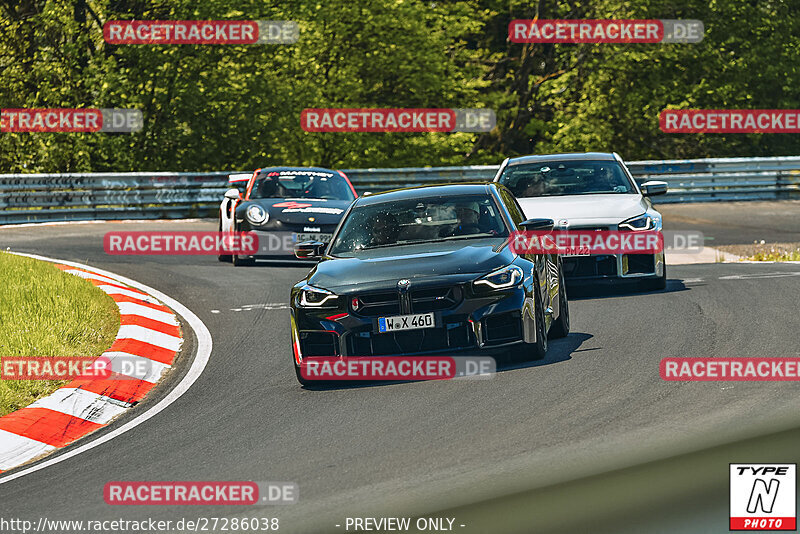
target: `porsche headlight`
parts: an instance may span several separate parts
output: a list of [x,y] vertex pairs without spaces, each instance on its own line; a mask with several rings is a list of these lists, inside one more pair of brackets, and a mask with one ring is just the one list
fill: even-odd
[[646,213],[629,219],[627,219],[619,224],[619,228],[635,231],[652,230],[657,230],[660,226],[660,220]]
[[301,287],[297,304],[301,307],[318,308],[336,307],[338,298],[337,295],[330,291],[306,284]]
[[269,218],[268,212],[260,206],[255,204],[248,207],[246,211],[246,217],[250,223],[257,225],[263,224],[267,222]]
[[474,284],[479,285],[485,285],[493,289],[506,289],[517,286],[522,280],[524,276],[523,269],[515,265],[509,265],[500,269],[494,271],[475,281]]

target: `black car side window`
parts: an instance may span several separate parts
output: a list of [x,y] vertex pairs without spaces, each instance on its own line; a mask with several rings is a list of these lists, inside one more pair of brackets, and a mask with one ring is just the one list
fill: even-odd
[[501,197],[511,216],[513,222],[516,227],[519,228],[520,223],[524,221],[525,217],[516,200],[507,189],[501,189],[500,191]]

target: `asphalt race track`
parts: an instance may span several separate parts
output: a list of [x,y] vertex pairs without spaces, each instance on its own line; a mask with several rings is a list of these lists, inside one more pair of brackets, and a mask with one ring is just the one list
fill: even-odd
[[[571,300],[572,334],[552,343],[546,361],[504,368],[492,379],[424,382],[327,389],[303,389],[296,382],[291,362],[287,304],[289,288],[308,268],[267,265],[237,268],[208,256],[109,256],[103,252],[103,233],[112,230],[216,230],[215,221],[172,223],[106,223],[0,228],[0,247],[88,264],[131,278],[166,293],[192,310],[207,326],[214,340],[210,363],[197,381],[174,405],[127,433],[70,459],[4,484],[0,475],[0,505],[3,517],[63,519],[170,519],[231,516],[279,517],[282,532],[343,532],[346,517],[421,515],[598,474],[800,426],[800,390],[795,383],[749,382],[664,382],[658,375],[662,357],[707,356],[800,356],[798,301],[800,294],[800,264],[718,264],[670,266],[667,291],[658,293],[613,292],[586,294]],[[103,502],[103,484],[117,480],[229,480],[290,481],[299,484],[299,504],[242,508],[230,507],[110,506]],[[726,509],[719,520],[707,523],[697,530],[727,532]],[[456,532],[489,532],[461,522],[455,517]],[[158,400],[158,393],[124,417],[128,420]],[[188,365],[191,354],[183,356],[171,381],[176,381]],[[744,462],[778,461],[765,451],[764,457],[738,458]]]

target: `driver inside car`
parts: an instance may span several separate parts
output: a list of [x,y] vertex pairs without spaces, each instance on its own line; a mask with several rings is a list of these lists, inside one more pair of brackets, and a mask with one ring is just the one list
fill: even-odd
[[459,222],[453,228],[441,237],[469,235],[482,233],[478,222],[480,214],[480,209],[477,202],[463,202],[455,205],[456,216]]
[[386,213],[380,213],[374,220],[372,227],[372,234],[367,246],[378,246],[392,244],[397,241],[398,226],[396,218],[392,214]]
[[258,194],[260,198],[281,198],[286,196],[287,192],[285,187],[280,182],[278,176],[269,176],[269,177],[262,179],[258,186]]

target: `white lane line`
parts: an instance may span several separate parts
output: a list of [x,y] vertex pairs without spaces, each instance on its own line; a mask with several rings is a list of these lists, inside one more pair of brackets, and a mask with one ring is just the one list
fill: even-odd
[[11,229],[41,226],[83,225],[88,224],[132,224],[155,223],[167,223],[171,224],[180,223],[206,222],[202,219],[192,218],[194,219],[137,219],[105,220],[73,221],[33,222],[35,223],[13,223],[0,225],[0,229]]
[[110,351],[102,354],[103,357],[109,360],[112,372],[153,383],[158,382],[161,377],[171,366],[148,358],[123,352],[115,351]]
[[27,407],[34,408],[45,408],[76,417],[95,423],[103,425],[108,423],[115,417],[127,410],[132,405],[119,401],[112,401],[107,397],[86,390],[74,388],[60,388],[48,396],[38,400]]
[[4,430],[0,430],[0,470],[7,470],[22,464],[35,458],[43,454],[48,453],[57,448],[30,438],[9,432]]
[[179,324],[176,318],[171,313],[155,309],[139,304],[128,302],[119,302],[118,305],[120,311],[120,315],[131,315],[143,317],[167,324],[178,326]]
[[731,275],[719,277],[720,280],[736,280],[751,279],[772,278],[776,278],[796,276],[800,276],[800,272],[786,271],[781,271],[777,272],[755,273],[736,275]]
[[133,419],[111,431],[103,434],[63,454],[43,461],[5,476],[0,476],[0,485],[69,459],[107,442],[142,424],[167,408],[185,393],[199,378],[208,363],[213,346],[211,334],[203,322],[190,310],[176,300],[157,290],[128,278],[104,270],[92,268],[82,264],[29,254],[15,253],[19,255],[85,269],[91,269],[102,275],[114,277],[123,283],[151,294],[184,318],[194,332],[197,339],[197,352],[188,371],[177,385],[160,401],[148,410]]
[[138,325],[122,325],[116,337],[117,340],[128,339],[134,339],[140,341],[166,349],[175,351],[179,350],[183,340],[181,338],[172,336]]

